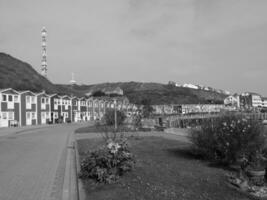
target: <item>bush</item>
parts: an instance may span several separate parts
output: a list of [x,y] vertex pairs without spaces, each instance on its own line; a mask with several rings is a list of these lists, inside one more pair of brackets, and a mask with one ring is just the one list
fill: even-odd
[[[104,116],[104,120],[107,126],[108,125],[115,125],[115,111],[114,109],[110,109],[108,110],[107,110]],[[123,124],[123,123],[126,118],[126,114],[125,116],[124,112],[118,110],[116,111],[117,113],[117,125],[119,125]]]
[[265,140],[262,123],[254,120],[248,119],[240,115],[228,114],[216,118],[207,120],[203,123],[199,129],[194,129],[191,133],[191,140],[193,144],[193,149],[200,155],[208,159],[222,163],[227,164],[231,164],[236,162],[238,158],[243,157],[249,158],[251,154],[252,156],[255,152],[260,151],[264,144]]
[[89,153],[81,162],[80,178],[89,178],[93,179],[97,182],[102,183],[113,183],[117,181],[119,177],[123,175],[124,173],[132,170],[134,166],[135,160],[133,155],[128,149],[126,140],[122,140],[118,142],[114,142],[113,140],[108,140],[106,145],[99,149]]

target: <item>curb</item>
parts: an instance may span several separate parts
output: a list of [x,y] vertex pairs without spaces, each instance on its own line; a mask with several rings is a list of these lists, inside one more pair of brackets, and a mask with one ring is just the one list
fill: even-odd
[[73,134],[72,132],[69,136],[66,148],[67,153],[66,164],[64,179],[62,191],[62,200],[79,200],[79,195],[77,182],[76,157],[75,148],[73,140],[74,138]]
[[77,141],[75,137],[74,145],[75,149],[74,148],[75,154],[75,161],[74,161],[76,165],[76,177],[77,177],[76,179],[77,191],[79,198],[78,200],[84,200],[86,199],[85,192],[82,186],[82,182],[81,179],[78,178],[78,175],[80,171],[80,157],[78,151],[77,145]]

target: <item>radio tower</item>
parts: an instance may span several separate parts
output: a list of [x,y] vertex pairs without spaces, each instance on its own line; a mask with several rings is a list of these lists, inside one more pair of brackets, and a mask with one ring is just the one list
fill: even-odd
[[47,60],[46,45],[46,40],[47,32],[45,28],[46,27],[43,27],[41,32],[42,42],[42,54],[41,69],[41,74],[45,77],[47,78]]
[[72,75],[72,80],[71,78],[70,83],[72,86],[76,84],[76,82],[74,78],[74,73],[70,74]]

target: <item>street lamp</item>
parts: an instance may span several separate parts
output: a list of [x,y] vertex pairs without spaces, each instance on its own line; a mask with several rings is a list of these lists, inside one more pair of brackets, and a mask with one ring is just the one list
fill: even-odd
[[117,101],[118,100],[114,99],[114,117],[115,123],[114,121],[115,125],[115,131],[117,131]]

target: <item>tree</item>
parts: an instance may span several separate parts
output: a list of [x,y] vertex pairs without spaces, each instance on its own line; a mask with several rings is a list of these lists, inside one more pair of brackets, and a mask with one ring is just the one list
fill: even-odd
[[99,97],[107,95],[103,92],[104,91],[98,90],[94,92],[93,92],[92,96],[95,97]]
[[[105,114],[104,117],[104,118],[106,125],[115,125],[115,110],[113,109],[108,109]],[[116,111],[117,113],[117,125],[119,125],[123,124],[123,123],[126,118],[126,114],[125,116],[124,112],[118,110]]]
[[145,118],[149,118],[154,110],[152,106],[151,105],[151,99],[146,98],[142,100],[141,101],[142,106],[143,104],[142,113],[143,117]]

